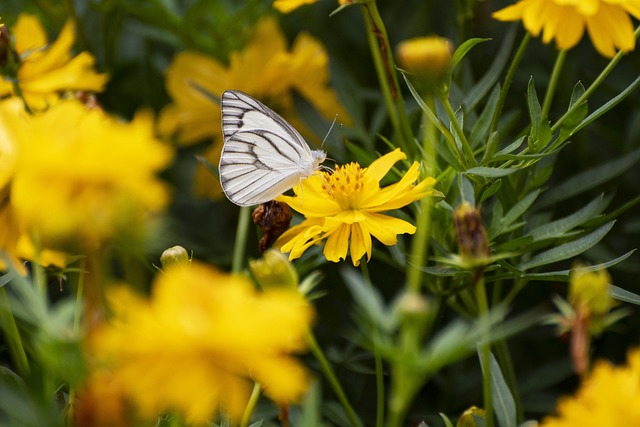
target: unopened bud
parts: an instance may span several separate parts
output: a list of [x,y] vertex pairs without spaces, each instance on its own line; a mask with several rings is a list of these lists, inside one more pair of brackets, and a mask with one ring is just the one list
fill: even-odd
[[283,287],[297,289],[299,282],[298,274],[292,264],[285,255],[278,250],[274,249],[270,249],[264,252],[261,259],[253,260],[249,260],[249,268],[252,274],[262,289],[278,287]]
[[474,260],[479,260],[490,256],[488,236],[485,228],[480,209],[476,208],[465,202],[456,209],[453,214],[453,218],[460,255],[464,258]]
[[455,427],[479,427],[485,425],[485,411],[482,409],[475,406],[472,406],[464,412],[458,421]]
[[611,278],[606,269],[594,270],[588,267],[578,266],[571,271],[569,290],[569,301],[576,309],[587,310],[592,317],[606,315],[613,306],[613,300],[609,292]]
[[418,89],[427,88],[436,84],[443,80],[445,76],[449,73],[451,66],[453,48],[452,44],[448,39],[437,36],[430,36],[415,38],[403,41],[397,46],[397,56],[398,64],[401,68],[410,73]]
[[177,264],[187,264],[191,262],[190,257],[186,249],[180,246],[175,246],[165,250],[162,254],[160,258],[163,268],[166,268],[172,265]]

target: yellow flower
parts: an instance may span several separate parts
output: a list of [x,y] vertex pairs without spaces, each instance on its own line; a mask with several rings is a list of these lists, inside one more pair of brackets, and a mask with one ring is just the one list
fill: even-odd
[[316,3],[319,0],[275,0],[273,3],[273,7],[282,13],[289,13],[303,5]]
[[45,112],[28,118],[21,123],[18,136],[18,156],[11,186],[11,204],[15,215],[29,233],[35,233],[43,244],[66,248],[68,244],[89,248],[121,231],[133,232],[141,230],[149,214],[162,209],[168,201],[168,189],[154,175],[172,159],[172,151],[154,138],[152,117],[148,114],[138,114],[130,124],[118,121],[99,109],[88,110],[77,100],[65,100]]
[[[95,63],[94,57],[89,52],[82,52],[74,57],[69,53],[75,41],[73,22],[68,21],[55,42],[49,43],[44,30],[35,16],[22,13],[12,30],[15,41],[15,48],[22,60],[17,71],[17,82],[25,100],[30,107],[38,110],[43,109],[57,101],[61,92],[73,90],[101,91],[106,83],[108,75],[96,73],[93,68]],[[0,79],[0,96],[16,95],[14,83],[11,78]]]
[[605,427],[636,426],[640,425],[640,370],[640,352],[637,348],[629,352],[627,365],[615,367],[604,361],[598,362],[589,377],[582,384],[576,394],[572,397],[561,399],[557,408],[557,415],[545,418],[539,427]]
[[542,32],[542,39],[544,43],[548,43],[554,38],[558,49],[564,50],[572,48],[580,41],[586,28],[594,46],[599,53],[606,57],[613,57],[617,50],[628,52],[633,50],[635,46],[634,28],[629,14],[640,19],[640,2],[636,0],[521,0],[517,3],[494,13],[493,17],[502,21],[511,21],[522,20],[525,27],[532,35],[537,36]]
[[274,288],[259,294],[244,276],[226,275],[197,262],[167,267],[166,274],[158,275],[149,300],[136,296],[127,287],[116,288],[109,296],[114,315],[112,320],[98,329],[92,337],[90,351],[98,365],[106,366],[125,393],[136,405],[144,417],[154,417],[167,410],[177,411],[192,422],[211,418],[219,408],[238,421],[248,401],[254,379],[262,385],[266,394],[280,404],[294,403],[303,395],[308,383],[307,371],[289,354],[304,350],[306,346],[305,336],[312,318],[312,309],[297,292]]
[[296,196],[279,196],[276,200],[287,203],[291,208],[303,214],[306,218],[302,223],[291,228],[280,237],[274,246],[281,248],[282,252],[290,252],[290,259],[298,258],[309,247],[326,239],[324,254],[327,260],[335,262],[346,258],[350,243],[350,253],[353,264],[357,266],[363,256],[367,253],[367,260],[371,259],[372,243],[371,235],[386,245],[393,245],[397,243],[397,234],[407,233],[413,234],[417,228],[401,219],[381,214],[381,212],[400,208],[435,192],[432,188],[435,183],[435,178],[427,178],[414,185],[419,176],[419,164],[415,161],[399,182],[383,188],[380,187],[380,181],[398,161],[406,158],[405,154],[397,149],[374,161],[368,168],[362,168],[356,163],[350,163],[344,166],[337,166],[334,173],[321,172],[307,179],[294,189]]
[[[310,134],[295,113],[293,92],[299,93],[325,117],[332,119],[337,113],[342,123],[349,124],[349,118],[332,90],[328,86],[329,77],[328,56],[324,48],[316,39],[305,33],[299,34],[289,51],[286,39],[274,18],[266,18],[258,22],[252,36],[243,50],[230,55],[228,67],[203,54],[192,52],[182,52],[175,57],[166,74],[166,88],[174,102],[161,113],[159,124],[160,133],[175,134],[182,143],[191,144],[209,138],[213,143],[203,156],[212,164],[218,165],[222,146],[220,106],[212,99],[219,98],[226,89],[242,90],[263,101],[276,110],[304,135]],[[201,195],[216,197],[222,195],[219,182],[202,166],[196,173],[196,191]]]

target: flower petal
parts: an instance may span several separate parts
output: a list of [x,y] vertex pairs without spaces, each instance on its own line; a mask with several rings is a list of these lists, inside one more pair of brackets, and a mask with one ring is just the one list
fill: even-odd
[[349,225],[340,224],[335,231],[326,233],[329,235],[323,252],[327,260],[334,262],[338,262],[342,259],[346,259],[351,228]]
[[398,148],[393,151],[379,158],[372,162],[370,166],[366,169],[365,174],[375,179],[379,182],[389,171],[393,166],[396,163],[400,160],[406,159],[406,155]]
[[367,232],[375,237],[379,241],[388,246],[395,245],[397,242],[397,234],[412,234],[416,232],[416,227],[404,220],[389,216],[376,213],[367,213],[367,222],[360,223],[363,229],[363,232]]

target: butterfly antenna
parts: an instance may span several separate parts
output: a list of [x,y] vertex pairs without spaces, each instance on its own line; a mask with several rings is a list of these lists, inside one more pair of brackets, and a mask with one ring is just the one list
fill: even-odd
[[321,144],[321,148],[323,147],[334,126],[336,123],[338,116],[338,114],[336,114],[328,131],[323,140]]

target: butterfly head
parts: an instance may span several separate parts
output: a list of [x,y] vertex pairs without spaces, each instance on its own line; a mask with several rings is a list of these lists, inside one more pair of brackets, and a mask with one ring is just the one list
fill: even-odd
[[314,169],[318,169],[322,163],[326,160],[326,152],[322,150],[315,150],[311,152],[314,163]]

